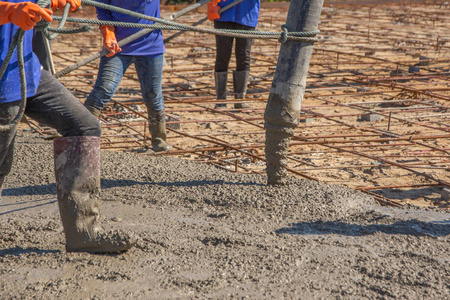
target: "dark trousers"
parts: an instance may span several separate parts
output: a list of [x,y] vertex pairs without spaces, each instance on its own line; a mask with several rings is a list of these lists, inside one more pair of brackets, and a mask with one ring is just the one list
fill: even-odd
[[[233,42],[235,38],[236,42],[235,47],[236,65],[236,71],[249,71],[251,59],[250,55],[251,53],[251,49],[252,39],[238,38],[216,35],[216,53],[215,72],[223,72],[228,70],[228,68],[232,52]],[[232,22],[222,22],[214,21],[214,28],[219,29],[249,30],[255,30],[255,28],[247,26]]]
[[44,35],[42,31],[35,31],[34,30],[32,44],[34,54],[35,53],[44,69],[48,71],[50,71],[51,67],[49,54],[46,49],[45,45],[45,41],[46,37]]
[[[42,74],[39,86],[36,95],[27,98],[25,111],[25,115],[43,124],[53,127],[63,136],[101,136],[101,128],[98,121],[84,106],[80,101],[76,98],[56,79],[48,71],[42,70]],[[9,130],[4,132],[0,132],[0,176],[8,174],[11,169],[13,157],[14,141],[16,135],[17,125]],[[0,125],[8,125],[16,117],[19,112],[19,106],[22,100],[6,103],[0,103]]]

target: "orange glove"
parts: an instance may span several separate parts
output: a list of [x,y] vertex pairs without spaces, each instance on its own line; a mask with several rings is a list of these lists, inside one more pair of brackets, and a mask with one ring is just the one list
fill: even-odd
[[107,57],[111,57],[117,53],[121,52],[122,50],[119,46],[117,40],[115,36],[115,30],[114,26],[108,25],[102,25],[100,28],[101,32],[103,36],[103,44],[105,48],[110,52],[105,56]]
[[52,0],[51,3],[51,7],[54,12],[58,7],[60,10],[64,10],[65,7],[67,3],[70,3],[71,7],[70,11],[72,11],[72,12],[79,8],[81,5],[81,0]]
[[213,2],[208,2],[207,5],[207,12],[208,20],[213,21],[220,18],[220,16],[219,11],[221,7],[218,6],[216,2],[216,0],[213,0]]
[[50,22],[53,20],[51,16],[53,13],[51,10],[42,8],[38,5],[34,3],[30,2],[9,3],[9,2],[0,1],[0,25],[12,23],[18,26],[23,30],[29,30],[33,28],[42,18]]

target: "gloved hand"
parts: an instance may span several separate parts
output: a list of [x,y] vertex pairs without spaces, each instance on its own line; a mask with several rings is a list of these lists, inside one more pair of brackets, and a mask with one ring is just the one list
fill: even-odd
[[208,20],[213,21],[220,18],[220,16],[219,11],[221,7],[220,7],[216,4],[221,1],[219,0],[213,0],[212,2],[208,2],[207,5],[207,12]]
[[0,1],[0,25],[12,23],[18,26],[23,30],[29,30],[33,28],[42,18],[50,22],[53,20],[51,16],[53,13],[51,10],[42,8],[38,5],[34,3],[30,2],[9,3],[9,2]]
[[63,10],[68,2],[71,4],[71,8],[70,11],[74,11],[81,6],[81,0],[52,0],[51,3],[51,7],[54,12],[58,7],[61,10]]
[[117,53],[121,52],[122,50],[119,46],[117,40],[115,36],[115,30],[114,26],[108,25],[102,25],[100,28],[101,32],[103,36],[103,44],[105,48],[110,52],[105,56],[107,57],[111,57]]

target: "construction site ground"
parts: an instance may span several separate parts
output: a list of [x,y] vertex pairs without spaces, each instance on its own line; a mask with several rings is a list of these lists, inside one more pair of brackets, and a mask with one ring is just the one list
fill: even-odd
[[[450,62],[449,4],[437,1],[427,2],[420,1],[394,5],[376,1],[371,5],[360,5],[342,2],[326,2],[321,16],[319,41],[314,47],[302,109],[302,118],[291,145],[289,156],[289,171],[292,176],[307,176],[325,183],[341,185],[379,195],[378,199],[398,205],[409,204],[448,208],[450,203],[441,197],[442,188],[449,184],[450,114],[449,110],[450,90],[449,66]],[[265,137],[263,116],[276,66],[280,44],[277,40],[255,40],[252,49],[251,77],[246,100],[254,109],[233,109],[234,100],[231,71],[235,69],[235,59],[230,62],[227,110],[213,110],[216,102],[214,84],[215,35],[192,32],[186,32],[166,43],[163,89],[169,126],[168,141],[176,148],[169,155],[211,164],[236,172],[265,174]],[[105,107],[102,116],[102,148],[114,151],[136,152],[142,155],[153,155],[146,120],[146,108],[142,101],[137,75],[132,64],[111,102]],[[101,34],[94,26],[90,33],[60,36],[52,45],[56,72],[61,70],[101,50]],[[98,59],[62,78],[61,80],[83,103],[91,91],[97,75]],[[257,30],[279,32],[286,19],[289,4],[263,4]],[[181,23],[192,24],[206,16],[203,8],[178,19]],[[170,6],[162,8],[162,17],[168,17],[182,7]],[[95,18],[94,8],[84,8],[78,17]],[[163,31],[167,40],[175,31]],[[212,23],[208,21],[199,26],[211,27]],[[35,127],[45,134],[45,128]]]
[[[130,67],[112,100],[102,112],[102,221],[106,228],[123,228],[137,234],[137,246],[121,256],[66,253],[55,193],[51,143],[56,131],[30,119],[20,125],[13,170],[6,180],[0,206],[0,299],[178,299],[206,298],[293,299],[450,299],[449,239],[450,125],[450,4],[442,1],[327,1],[322,11],[319,40],[314,46],[300,122],[290,146],[288,185],[280,187],[266,186],[264,112],[277,62],[280,43],[276,40],[253,40],[251,78],[246,99],[234,100],[231,71],[235,65],[234,57],[230,64],[227,109],[217,110],[214,83],[215,36],[194,32],[186,32],[166,43],[163,89],[169,126],[168,141],[175,147],[171,153],[157,154],[152,151],[138,79],[134,67]],[[94,26],[91,32],[74,35],[60,35],[52,44],[55,69],[59,71],[101,50],[101,33]],[[95,83],[98,67],[97,60],[59,79],[83,103]],[[257,30],[280,32],[288,11],[289,3],[263,3]],[[205,17],[206,10],[201,8],[176,20],[190,25]],[[95,9],[84,6],[75,16],[95,19]],[[167,17],[184,7],[162,5],[162,18]],[[233,103],[246,100],[252,109],[233,109]],[[163,31],[166,39],[176,32]],[[212,27],[211,21],[199,26]]]

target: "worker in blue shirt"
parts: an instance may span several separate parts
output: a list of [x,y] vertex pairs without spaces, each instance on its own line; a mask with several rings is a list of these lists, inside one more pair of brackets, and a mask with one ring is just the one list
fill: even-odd
[[[54,162],[58,204],[66,239],[66,248],[68,252],[77,251],[101,253],[119,253],[132,247],[133,243],[127,235],[118,233],[114,235],[105,234],[98,223],[99,211],[100,176],[100,142],[101,128],[97,119],[88,112],[81,102],[77,99],[56,79],[47,71],[42,69],[38,59],[32,50],[33,27],[42,19],[52,21],[52,10],[40,7],[35,1],[25,1],[12,0],[8,1],[0,1],[0,65],[3,64],[14,35],[19,28],[25,31],[23,43],[24,65],[27,83],[26,87],[27,95],[24,115],[55,128],[63,137],[54,139]],[[17,125],[11,126],[19,113],[22,102],[20,77],[16,49],[0,81],[0,153],[0,190],[12,167],[14,144],[17,129]],[[52,9],[62,8],[69,2],[75,10],[80,4],[81,0],[52,0]]]
[[[123,76],[130,64],[134,62],[139,80],[143,99],[147,107],[149,128],[153,150],[157,152],[169,151],[174,148],[166,142],[165,108],[161,84],[165,49],[161,30],[155,30],[125,45],[121,49],[118,45],[117,40],[121,40],[143,29],[119,27],[114,27],[110,25],[104,25],[100,27],[103,37],[103,45],[110,53],[101,58],[97,80],[92,91],[85,102],[85,105],[91,113],[98,117],[105,104],[112,98]],[[99,0],[99,2],[119,7],[149,16],[160,18],[160,1],[150,1],[132,0],[128,1],[118,0]],[[153,24],[154,22],[97,7],[97,15],[99,20],[129,22],[145,24]]]
[[[215,73],[215,84],[217,100],[226,99],[227,93],[226,89],[229,64],[232,52],[234,39],[235,41],[236,70],[233,71],[233,81],[234,95],[235,99],[245,99],[249,77],[250,66],[251,58],[250,59],[252,39],[230,37],[226,36],[216,35],[216,50]],[[260,0],[245,0],[220,14],[218,12],[219,9],[230,4],[235,0],[214,0],[208,4],[208,19],[214,22],[214,28],[219,29],[246,30],[255,30],[258,23],[260,4]],[[234,104],[234,108],[252,108],[246,103],[241,101]],[[215,108],[223,108],[227,105],[223,103],[218,103]]]

